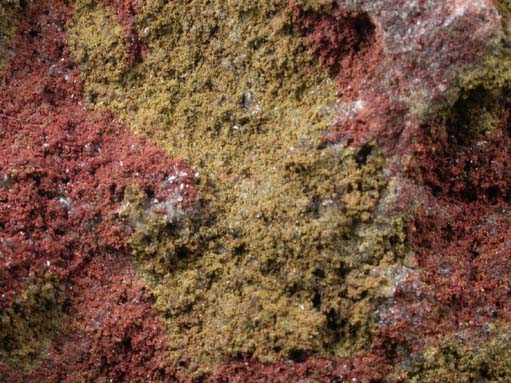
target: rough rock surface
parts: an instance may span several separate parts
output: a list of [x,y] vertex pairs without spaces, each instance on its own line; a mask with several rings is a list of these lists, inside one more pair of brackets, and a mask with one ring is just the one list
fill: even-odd
[[[308,32],[307,40],[331,70],[339,76],[339,94],[343,102],[342,111],[337,117],[337,129],[332,132],[328,139],[336,141],[347,135],[358,141],[374,138],[379,140],[396,138],[406,129],[454,101],[458,97],[460,83],[458,74],[471,70],[486,55],[496,49],[502,36],[501,19],[492,1],[453,1],[449,2],[429,1],[361,1],[337,1],[333,11],[324,16],[309,12],[301,12],[301,19]],[[355,52],[347,54],[344,47],[352,43],[353,36],[344,36],[346,24],[355,21],[355,29],[359,36]],[[331,36],[341,36],[337,41]]]
[[7,382],[167,382],[190,381],[231,382],[462,382],[511,380],[510,328],[511,260],[511,133],[510,125],[511,4],[504,0],[353,1],[301,0],[258,2],[126,0],[10,1],[0,3],[0,15],[9,15],[0,24],[0,109],[0,380]]
[[[0,375],[3,381],[97,381],[106,376],[116,380],[139,381],[149,378],[155,381],[165,372],[166,339],[162,322],[152,305],[152,300],[134,269],[127,243],[134,224],[119,217],[125,192],[129,187],[152,191],[153,198],[172,204],[177,209],[191,209],[195,198],[192,176],[180,178],[179,183],[165,183],[169,176],[191,170],[182,162],[173,160],[161,150],[139,137],[133,135],[107,112],[94,112],[81,105],[81,84],[65,43],[65,24],[71,9],[61,2],[28,3],[12,44],[16,54],[3,69],[0,88],[1,157],[0,222]],[[151,200],[140,202],[148,213],[167,217],[167,210]]]

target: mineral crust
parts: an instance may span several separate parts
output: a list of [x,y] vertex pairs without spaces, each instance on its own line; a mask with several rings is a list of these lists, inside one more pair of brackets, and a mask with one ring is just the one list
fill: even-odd
[[0,12],[0,381],[7,382],[502,382],[511,381],[511,210],[511,4],[506,0],[280,0],[268,1],[172,0],[2,0]]

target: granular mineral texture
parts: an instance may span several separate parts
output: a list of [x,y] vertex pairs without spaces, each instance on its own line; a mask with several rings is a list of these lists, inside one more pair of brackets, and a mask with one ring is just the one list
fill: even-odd
[[184,383],[499,382],[511,382],[511,156],[511,3],[505,0],[0,0],[0,383]]

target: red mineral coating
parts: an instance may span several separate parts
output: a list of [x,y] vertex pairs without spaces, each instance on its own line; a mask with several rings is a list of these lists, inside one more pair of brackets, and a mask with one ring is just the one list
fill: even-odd
[[152,299],[139,279],[128,257],[115,255],[103,255],[92,258],[80,273],[76,272],[67,281],[69,287],[68,298],[70,305],[65,329],[52,343],[47,359],[42,361],[30,374],[23,374],[0,366],[0,374],[6,382],[53,382],[57,383],[98,382],[101,378],[114,382],[168,382],[175,381],[166,361],[166,331],[152,304]]
[[116,15],[118,20],[124,31],[126,40],[126,51],[128,59],[128,65],[132,65],[141,61],[143,57],[143,55],[147,48],[140,40],[139,33],[136,22],[137,22],[137,8],[138,0],[100,0],[107,6],[108,6],[112,13]]
[[447,125],[423,126],[422,135],[416,137],[416,143],[411,148],[415,156],[407,171],[418,187],[424,188],[420,206],[408,229],[408,238],[416,254],[418,267],[399,287],[392,301],[380,309],[380,328],[372,346],[378,349],[384,349],[386,357],[411,361],[428,344],[435,344],[437,339],[453,337],[462,337],[473,342],[484,342],[488,337],[487,330],[491,324],[507,327],[511,319],[511,138],[509,101],[504,102],[500,126],[488,137],[472,136],[456,120]]
[[424,271],[423,279],[432,290],[442,313],[442,326],[453,331],[479,326],[502,320],[508,322],[511,318],[511,135],[509,120],[509,105],[507,102],[501,117],[501,125],[489,138],[473,137],[456,125],[424,127],[423,135],[414,147],[416,161],[411,167],[412,176],[425,185],[428,199],[421,209],[410,231],[410,238],[416,248],[419,264]]
[[380,36],[374,25],[365,13],[354,14],[337,7],[327,14],[319,14],[311,11],[305,12],[297,6],[293,5],[296,21],[302,28],[307,43],[314,53],[318,56],[321,63],[327,67],[331,75],[338,77],[338,88],[339,96],[344,99],[354,99],[358,96],[359,86],[353,86],[368,80],[374,75],[382,61],[383,55]]
[[297,383],[306,382],[331,383],[356,382],[372,383],[381,382],[385,375],[391,370],[382,357],[366,353],[361,353],[348,360],[330,360],[314,358],[310,358],[302,362],[295,362],[291,361],[285,362],[263,363],[255,361],[247,361],[228,364],[221,367],[211,379],[211,383],[264,383],[268,382],[279,383]]
[[[49,272],[59,277],[66,287],[66,326],[51,346],[47,359],[27,375],[0,365],[0,380],[8,382],[96,382],[102,377],[115,381],[144,382],[169,381],[172,377],[164,363],[166,352],[165,329],[133,267],[127,243],[132,230],[129,224],[117,217],[124,190],[128,185],[137,185],[161,201],[173,201],[179,192],[185,211],[192,208],[196,199],[191,169],[181,161],[173,160],[164,152],[145,140],[132,134],[107,112],[95,112],[81,105],[82,93],[78,72],[70,57],[65,38],[65,26],[71,15],[69,5],[58,0],[27,2],[18,32],[13,41],[14,58],[7,63],[0,76],[0,251],[0,308],[6,307],[35,277]],[[180,178],[174,183],[164,182],[168,176],[180,172]]]

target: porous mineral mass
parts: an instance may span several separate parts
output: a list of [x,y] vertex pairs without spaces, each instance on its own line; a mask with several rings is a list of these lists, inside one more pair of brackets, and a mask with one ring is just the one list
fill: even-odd
[[511,382],[511,153],[511,2],[505,0],[0,0],[0,381],[8,383],[155,382],[328,382]]

